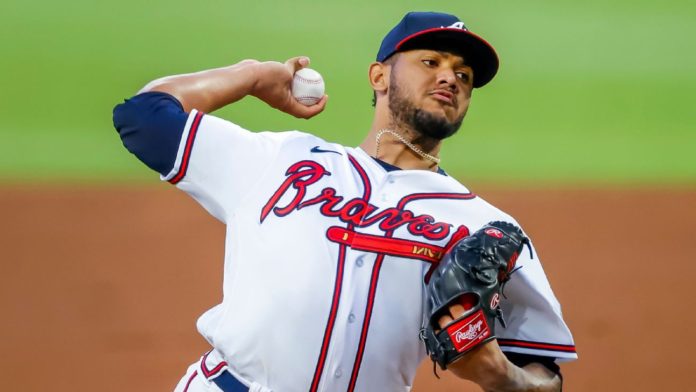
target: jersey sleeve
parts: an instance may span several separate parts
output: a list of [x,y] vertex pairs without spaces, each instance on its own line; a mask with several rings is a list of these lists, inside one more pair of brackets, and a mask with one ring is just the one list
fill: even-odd
[[507,327],[498,326],[495,331],[498,336],[498,343],[503,351],[507,352],[546,357],[552,357],[561,362],[577,359],[577,355],[572,335],[563,318],[560,304],[554,295],[536,252],[532,245],[532,253],[526,248],[517,260],[517,271],[512,274],[510,281],[506,283],[504,289],[505,299],[500,303],[502,308]]
[[188,116],[177,99],[168,94],[160,92],[148,92],[135,96],[116,106],[113,112],[113,123],[125,147],[133,154],[150,168],[160,173],[168,173],[172,168],[176,157],[180,139],[186,123]]
[[164,93],[143,93],[114,108],[114,124],[120,135],[125,147],[147,165],[160,173],[161,179],[170,182],[189,194],[214,216],[224,222],[228,214],[249,192],[271,166],[277,157],[285,141],[299,132],[251,132],[231,122],[194,110],[189,113],[184,112],[179,102],[173,97]]

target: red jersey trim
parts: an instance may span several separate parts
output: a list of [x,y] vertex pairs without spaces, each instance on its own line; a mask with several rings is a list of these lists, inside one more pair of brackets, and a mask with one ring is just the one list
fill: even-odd
[[[333,330],[335,323],[341,295],[343,278],[345,266],[345,259],[348,247],[344,244],[339,244],[339,255],[337,263],[337,268],[334,291],[331,308],[326,327],[323,340],[312,383],[310,388],[310,392],[316,392],[318,388],[324,368],[327,354],[330,344]],[[371,195],[371,184],[365,171],[351,155],[347,155],[350,161],[358,173],[363,183],[364,187],[363,199],[367,201]],[[347,224],[347,230],[353,231],[353,224]]]
[[183,391],[183,392],[187,392],[190,386],[190,385],[195,377],[196,377],[198,373],[197,369],[196,371],[194,371],[190,378],[189,378]]
[[576,353],[576,349],[574,345],[567,345],[539,342],[528,341],[509,339],[498,339],[498,344],[502,347],[514,347],[534,349],[542,350],[555,351],[569,353]]
[[203,116],[203,112],[197,112],[189,131],[184,150],[183,152],[179,169],[176,175],[168,181],[172,184],[176,184],[184,178],[186,174],[188,167],[191,153],[199,126]]
[[223,361],[219,363],[212,369],[208,369],[206,363],[207,358],[211,351],[208,351],[202,358],[200,367],[204,377],[208,379],[220,372],[226,367],[228,366],[227,362]]

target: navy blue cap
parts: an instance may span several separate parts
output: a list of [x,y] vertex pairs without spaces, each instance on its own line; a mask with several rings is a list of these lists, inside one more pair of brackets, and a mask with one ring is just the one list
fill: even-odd
[[474,75],[473,87],[481,87],[491,81],[497,72],[499,65],[498,57],[493,47],[486,41],[477,35],[469,31],[463,23],[454,15],[432,12],[410,12],[385,36],[377,55],[377,61],[382,62],[398,52],[414,49],[444,49],[457,52],[463,55],[468,65],[472,67]]

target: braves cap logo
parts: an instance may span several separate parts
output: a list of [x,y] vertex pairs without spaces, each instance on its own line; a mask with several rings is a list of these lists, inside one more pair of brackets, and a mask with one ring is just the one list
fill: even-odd
[[[467,30],[463,22],[459,21],[458,21],[449,26],[446,27],[449,28],[454,28],[463,30]],[[443,28],[446,26],[442,26]]]

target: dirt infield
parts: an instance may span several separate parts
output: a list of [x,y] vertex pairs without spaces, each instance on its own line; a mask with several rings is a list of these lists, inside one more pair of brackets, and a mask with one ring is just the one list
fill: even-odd
[[[184,369],[208,347],[194,329],[197,316],[220,299],[224,226],[207,215],[193,200],[163,184],[147,188],[81,188],[17,187],[0,189],[1,235],[0,305],[3,313],[0,328],[0,370],[5,391],[171,391]],[[689,339],[680,339],[694,323],[695,294],[689,289],[696,270],[696,191],[634,190],[477,190],[485,198],[514,215],[532,236],[577,342],[580,361],[563,366],[567,391],[691,391],[695,360],[690,357],[696,345]],[[422,365],[413,391],[479,391],[446,375],[438,382],[432,377],[430,363]]]

